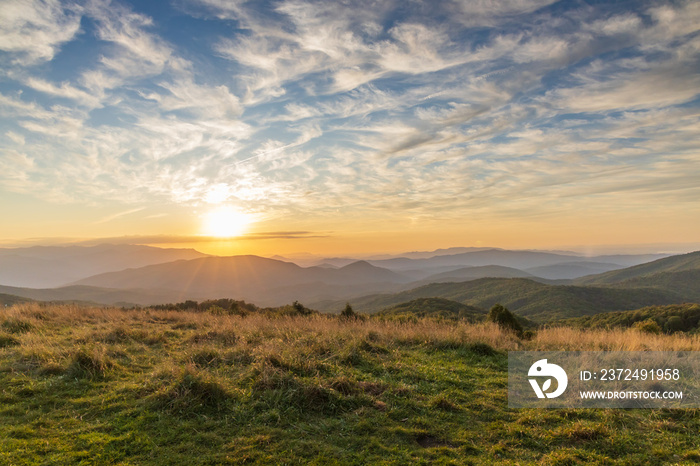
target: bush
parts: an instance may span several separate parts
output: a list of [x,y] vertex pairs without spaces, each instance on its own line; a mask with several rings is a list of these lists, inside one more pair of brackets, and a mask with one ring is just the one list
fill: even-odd
[[505,307],[500,304],[495,304],[490,310],[486,318],[490,321],[497,323],[501,329],[515,332],[520,338],[523,334],[523,328],[512,313]]
[[666,322],[664,326],[664,330],[668,333],[672,333],[684,330],[685,325],[681,317],[677,316],[671,316]]
[[296,314],[296,315],[300,315],[305,316],[312,314],[313,312],[312,310],[307,308],[302,304],[297,301],[295,301],[292,306]]
[[220,306],[216,305],[213,305],[209,307],[207,311],[211,314],[214,315],[224,315],[229,314],[229,311]]
[[645,319],[647,320],[637,322],[636,321],[632,327],[643,333],[656,334],[662,334],[662,329],[657,322],[652,319]]

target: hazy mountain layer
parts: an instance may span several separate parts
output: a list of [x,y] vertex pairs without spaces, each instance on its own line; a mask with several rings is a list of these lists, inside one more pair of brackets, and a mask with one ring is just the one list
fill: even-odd
[[229,257],[209,257],[185,261],[180,261],[97,275],[80,281],[75,284],[106,288],[129,289],[139,288],[171,291],[172,296],[200,298],[234,297],[264,305],[281,305],[295,300],[324,299],[331,297],[344,297],[352,294],[365,293],[369,290],[380,291],[391,290],[410,279],[391,271],[375,267],[364,261],[359,261],[338,269],[315,267],[304,268],[292,263],[254,256],[233,256]]
[[192,249],[170,249],[133,245],[117,245],[103,244],[96,246],[55,246],[49,247],[39,246],[24,248],[0,249],[0,284],[10,286],[40,288],[45,288],[62,286],[96,274],[185,259],[192,259],[207,256]]

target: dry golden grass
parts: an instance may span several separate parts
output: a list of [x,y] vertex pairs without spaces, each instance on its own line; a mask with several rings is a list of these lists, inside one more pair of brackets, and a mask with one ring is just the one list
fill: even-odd
[[[193,342],[226,338],[224,334],[240,337],[240,343],[252,343],[256,351],[273,353],[290,345],[313,345],[320,352],[326,344],[328,351],[340,342],[374,341],[380,344],[403,343],[449,346],[471,343],[483,343],[502,351],[516,350],[623,351],[658,351],[663,350],[700,351],[700,336],[683,334],[653,335],[632,329],[590,330],[562,327],[539,329],[532,340],[525,341],[491,323],[442,322],[426,319],[409,322],[386,321],[371,319],[346,321],[328,315],[270,317],[263,314],[252,314],[245,317],[183,311],[149,310],[130,310],[72,305],[43,305],[35,303],[23,303],[4,310],[3,321],[30,326],[32,330],[19,335],[27,355],[46,360],[65,356],[66,348],[45,337],[45,333],[50,326],[52,335],[60,327],[78,344],[94,341],[119,339],[119,332],[130,328],[131,337],[152,343],[168,338],[162,334],[155,334],[151,324],[167,324],[170,328],[191,330]],[[207,332],[219,332],[218,336]]]
[[593,330],[578,329],[563,327],[540,329],[535,338],[527,344],[527,350],[557,350],[580,351],[700,351],[700,336],[680,333],[669,335],[662,334],[656,335],[641,332],[632,328],[627,329]]

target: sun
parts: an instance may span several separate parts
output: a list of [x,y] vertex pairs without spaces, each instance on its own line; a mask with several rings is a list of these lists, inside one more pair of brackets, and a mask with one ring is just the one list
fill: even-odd
[[202,228],[203,234],[210,236],[225,238],[239,236],[245,233],[252,220],[251,216],[230,207],[219,207],[210,211],[204,215]]

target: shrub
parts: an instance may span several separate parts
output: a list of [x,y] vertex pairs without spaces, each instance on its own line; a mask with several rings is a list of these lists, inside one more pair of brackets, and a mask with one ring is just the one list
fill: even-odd
[[215,315],[220,315],[218,316],[229,314],[229,311],[217,305],[211,305],[207,310],[210,314]]
[[662,329],[657,322],[652,319],[647,319],[645,320],[634,323],[633,328],[634,328],[643,333],[656,334],[662,334]]
[[664,326],[664,330],[668,333],[673,333],[677,331],[681,331],[684,330],[684,323],[681,317],[677,316],[671,316],[666,322]]
[[296,315],[300,315],[305,316],[312,314],[313,312],[312,310],[307,308],[302,304],[297,301],[295,301],[292,306]]
[[523,328],[512,313],[505,307],[500,304],[495,304],[490,310],[487,316],[488,320],[497,324],[502,329],[515,332],[519,337],[523,335]]

